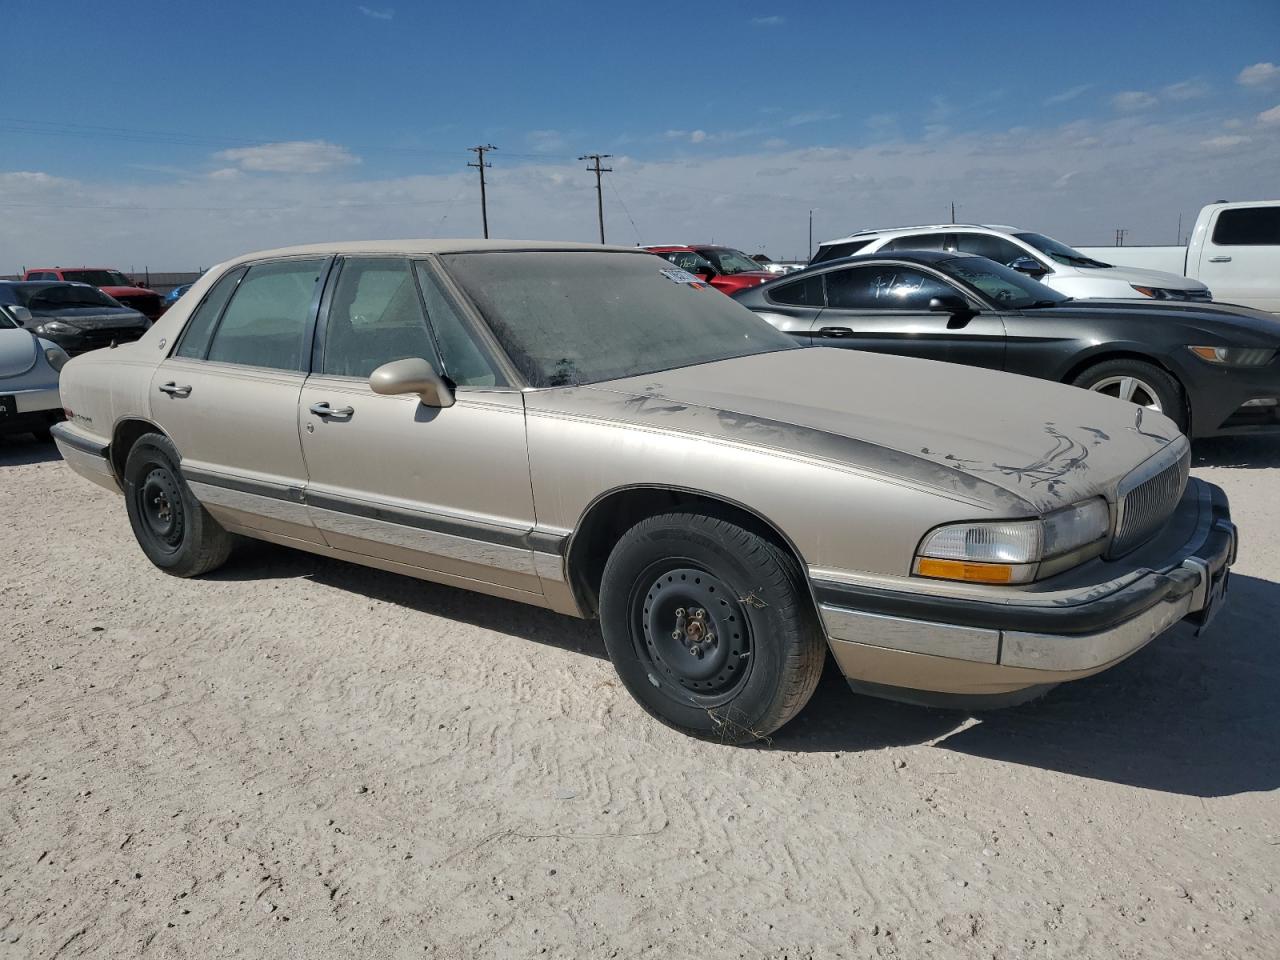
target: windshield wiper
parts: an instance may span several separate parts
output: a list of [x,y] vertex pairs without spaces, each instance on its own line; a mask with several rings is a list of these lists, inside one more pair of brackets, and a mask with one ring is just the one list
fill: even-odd
[[1044,299],[1033,301],[1029,306],[1034,308],[1045,307],[1052,307],[1067,301],[1063,301]]

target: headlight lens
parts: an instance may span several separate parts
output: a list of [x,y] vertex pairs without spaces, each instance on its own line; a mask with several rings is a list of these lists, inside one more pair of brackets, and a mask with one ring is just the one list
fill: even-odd
[[1110,511],[1105,499],[1099,497],[1070,506],[1034,520],[953,524],[937,528],[924,538],[917,552],[914,572],[920,576],[986,583],[1025,583],[1033,580],[1040,562],[1066,554],[1097,541],[1106,535],[1110,525]]
[[45,357],[50,366],[56,371],[60,372],[65,365],[70,359],[68,354],[60,348],[56,346],[51,346],[44,350]]
[[43,323],[33,329],[38,334],[50,334],[54,335],[63,334],[70,334],[78,332],[78,328],[63,322],[54,320]]
[[1185,301],[1195,299],[1208,299],[1208,291],[1174,289],[1168,288],[1159,288],[1135,284],[1131,284],[1132,289],[1146,297],[1159,300]]
[[1201,359],[1217,364],[1239,366],[1260,366],[1270,363],[1277,351],[1273,348],[1216,347],[1204,346],[1191,346],[1187,348]]

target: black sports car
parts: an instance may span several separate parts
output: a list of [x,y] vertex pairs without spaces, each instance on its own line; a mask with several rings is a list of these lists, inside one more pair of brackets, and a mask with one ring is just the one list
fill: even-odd
[[809,344],[892,353],[992,368],[1077,385],[1164,412],[1191,437],[1280,431],[1280,317],[1242,306],[1216,303],[1074,300],[1020,273],[982,257],[939,251],[897,251],[834,261],[734,294],[734,298],[784,331]]
[[37,335],[55,343],[71,356],[94,349],[137,340],[151,326],[151,321],[137,310],[124,306],[97,288],[87,284],[58,281],[26,281],[22,282],[0,282],[0,309],[6,309],[10,316]]

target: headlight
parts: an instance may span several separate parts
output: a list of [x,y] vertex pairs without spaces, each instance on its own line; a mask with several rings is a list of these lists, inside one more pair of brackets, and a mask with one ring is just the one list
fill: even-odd
[[1131,284],[1132,289],[1146,297],[1159,300],[1187,301],[1194,299],[1200,300],[1209,299],[1208,291],[1161,288],[1147,286],[1135,284]]
[[1202,346],[1191,346],[1187,348],[1201,359],[1217,364],[1239,366],[1260,366],[1270,363],[1277,351],[1273,348],[1216,347]]
[[984,583],[1025,583],[1034,580],[1040,563],[1071,552],[1104,538],[1110,526],[1110,510],[1104,498],[1093,498],[1033,520],[964,523],[939,527],[926,536],[917,551],[913,572],[919,576]]
[[57,346],[52,346],[45,348],[44,353],[47,361],[54,370],[60,372],[70,358],[67,353]]
[[59,321],[54,320],[43,323],[34,328],[34,332],[40,335],[50,334],[55,335],[64,335],[78,333],[79,329],[69,324]]

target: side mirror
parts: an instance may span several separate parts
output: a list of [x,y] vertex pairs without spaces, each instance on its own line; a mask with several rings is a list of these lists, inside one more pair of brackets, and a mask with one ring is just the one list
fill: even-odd
[[964,314],[973,314],[973,310],[963,298],[955,294],[944,294],[946,295],[932,297],[928,304],[928,311],[946,313],[951,315]]
[[13,319],[20,325],[24,327],[30,326],[33,319],[31,311],[26,306],[15,305],[7,308]]
[[1023,256],[1017,258],[1010,262],[1009,266],[1013,269],[1026,274],[1034,276],[1042,276],[1047,272],[1042,264],[1034,258],[1029,256]]
[[424,406],[446,408],[455,404],[454,388],[435,371],[429,362],[421,358],[406,358],[384,364],[373,371],[369,379],[371,389],[377,394],[390,395],[417,394]]

